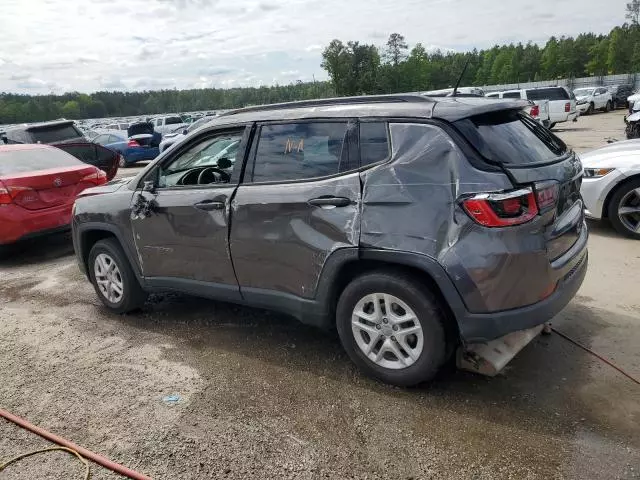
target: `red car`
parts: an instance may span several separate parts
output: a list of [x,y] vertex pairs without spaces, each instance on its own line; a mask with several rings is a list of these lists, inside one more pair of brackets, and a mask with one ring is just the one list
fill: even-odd
[[66,152],[51,146],[36,144],[21,144],[17,145],[0,145],[0,245],[13,243],[21,239],[70,228],[72,208],[75,200],[79,193],[88,188],[104,184],[108,180],[105,172],[91,165],[85,164]]

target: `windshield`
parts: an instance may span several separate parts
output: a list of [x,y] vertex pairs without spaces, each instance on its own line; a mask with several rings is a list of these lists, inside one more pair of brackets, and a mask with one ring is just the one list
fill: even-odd
[[581,96],[588,96],[592,95],[595,89],[591,88],[583,88],[579,89],[576,89],[575,88],[574,93],[576,97]]

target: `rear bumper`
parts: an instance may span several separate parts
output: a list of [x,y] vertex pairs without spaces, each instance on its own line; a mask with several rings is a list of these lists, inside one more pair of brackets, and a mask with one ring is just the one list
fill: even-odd
[[20,240],[65,230],[70,228],[72,204],[69,204],[58,207],[41,210],[28,210],[16,205],[7,205],[0,207],[0,245],[14,243]]
[[465,312],[457,318],[462,339],[468,343],[485,342],[505,335],[512,332],[528,329],[549,321],[569,303],[581,286],[587,272],[588,260],[587,244],[588,234],[587,227],[583,226],[580,237],[572,247],[564,255],[553,262],[552,267],[562,275],[553,294],[543,300],[531,305],[504,311],[485,313],[475,313]]

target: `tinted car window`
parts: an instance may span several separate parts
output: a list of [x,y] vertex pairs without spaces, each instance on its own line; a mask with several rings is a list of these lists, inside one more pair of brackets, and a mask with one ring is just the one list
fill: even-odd
[[487,94],[486,97],[491,98],[499,98],[499,93],[489,93],[491,94]]
[[366,122],[360,124],[360,145],[361,167],[382,161],[389,157],[388,134],[386,122]]
[[276,125],[264,125],[261,130],[255,160],[251,174],[251,181],[257,182],[299,180],[332,175],[341,171],[341,162],[343,158],[343,148],[347,131],[348,122],[340,122],[324,123],[296,123]]
[[0,175],[5,175],[23,173],[61,167],[70,167],[83,165],[82,163],[71,155],[57,148],[32,148],[34,149],[16,150],[6,150],[0,149]]
[[526,91],[528,99],[533,100],[548,100],[552,101],[557,100],[569,100],[570,96],[564,88],[558,87],[552,88],[544,88],[528,90]]
[[95,148],[93,144],[87,143],[89,144],[84,144],[62,145],[59,148],[63,150],[72,155],[83,162],[93,165],[97,165],[97,160]]
[[182,119],[179,117],[167,117],[165,121],[165,125],[179,124],[184,123]]
[[82,137],[81,133],[74,125],[69,124],[65,125],[53,125],[53,126],[35,129],[30,131],[31,136],[34,142],[39,142],[47,144]]
[[519,99],[521,98],[521,94],[518,90],[518,92],[507,92],[503,93],[503,98],[515,98]]
[[508,165],[530,164],[543,163],[555,160],[560,156],[566,153],[567,147],[561,140],[534,120],[519,111],[510,110],[481,115],[460,121],[455,123],[458,128],[470,142],[484,157],[493,162]]

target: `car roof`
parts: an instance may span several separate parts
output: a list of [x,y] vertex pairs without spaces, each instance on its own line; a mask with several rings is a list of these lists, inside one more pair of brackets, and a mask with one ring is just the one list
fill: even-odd
[[9,144],[5,145],[0,145],[0,152],[7,151],[30,150],[39,150],[54,149],[55,147],[49,145],[41,144]]
[[483,97],[438,97],[437,99],[417,94],[419,95],[400,95],[349,97],[285,103],[246,108],[229,112],[212,119],[208,126],[243,124],[260,121],[287,121],[320,118],[324,119],[393,117],[398,118],[436,118],[450,121],[454,121],[480,114],[494,111],[523,108],[528,102],[509,99],[494,99]]
[[63,126],[75,124],[73,120],[57,120],[55,121],[32,123],[14,126],[6,129],[7,132],[12,131],[18,130],[29,131],[54,126]]

